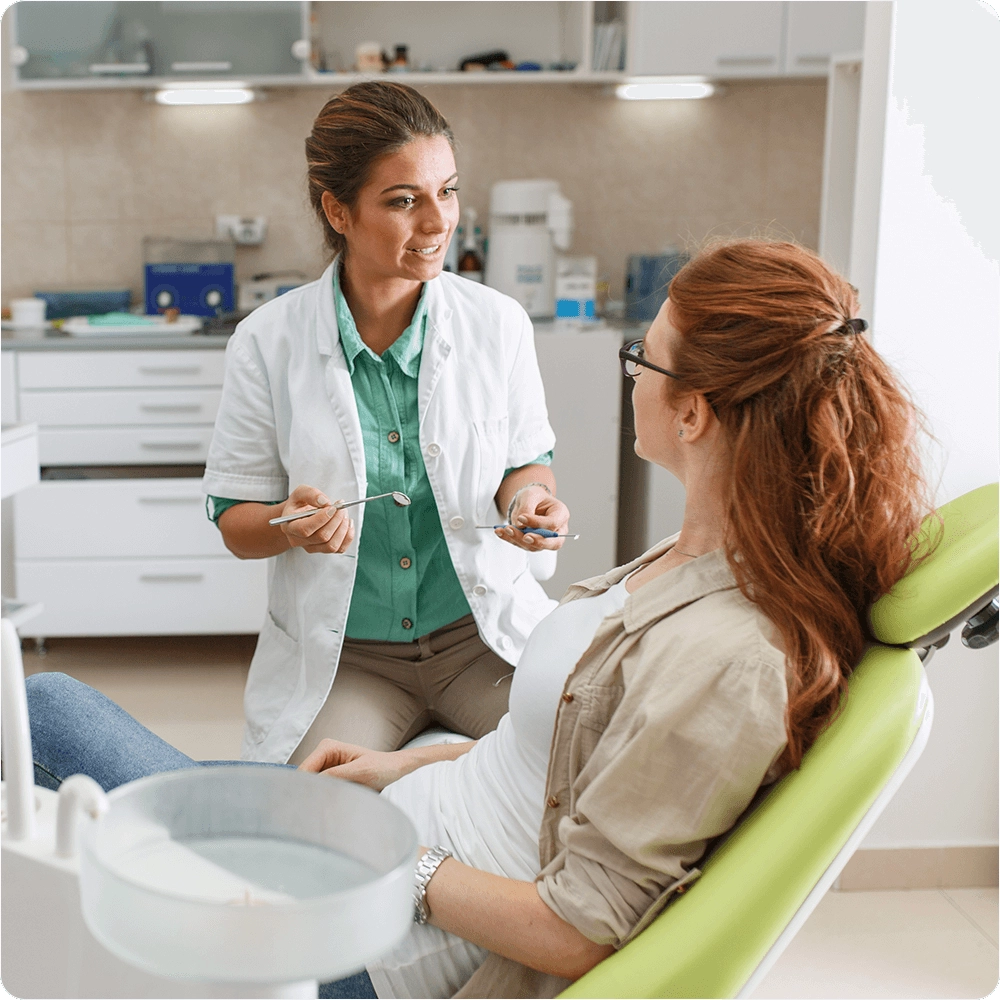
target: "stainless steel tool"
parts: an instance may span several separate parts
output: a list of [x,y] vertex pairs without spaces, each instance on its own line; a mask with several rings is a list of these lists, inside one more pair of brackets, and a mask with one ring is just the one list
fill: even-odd
[[411,505],[411,499],[404,493],[397,490],[387,493],[345,502],[339,502],[334,505],[309,509],[269,520],[269,525],[278,525],[313,515],[321,510],[325,510],[332,506],[336,509],[343,509],[385,498],[391,498],[397,507],[405,507]]

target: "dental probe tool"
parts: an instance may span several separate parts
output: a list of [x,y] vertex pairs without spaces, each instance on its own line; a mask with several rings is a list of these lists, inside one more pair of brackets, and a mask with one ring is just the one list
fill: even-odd
[[[515,528],[525,534],[536,534],[542,537],[547,538],[563,537],[575,540],[580,538],[579,534],[560,534],[544,528]],[[509,527],[514,528],[514,525],[504,523],[493,525],[477,525],[476,528],[483,530],[494,530]]]
[[313,515],[319,511],[328,509],[332,505],[336,509],[343,509],[376,500],[391,497],[396,507],[405,507],[411,505],[411,500],[406,494],[399,491],[391,492],[346,502],[342,502],[324,507],[312,508],[289,515],[268,520],[270,525],[278,525]]

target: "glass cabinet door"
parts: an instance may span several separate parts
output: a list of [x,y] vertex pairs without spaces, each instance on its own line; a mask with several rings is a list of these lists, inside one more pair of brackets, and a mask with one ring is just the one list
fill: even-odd
[[22,0],[16,6],[19,79],[24,80],[150,77],[200,80],[301,74],[303,65],[292,53],[293,44],[303,36],[303,4],[292,0],[247,3],[240,0],[196,0],[109,2],[102,0]]

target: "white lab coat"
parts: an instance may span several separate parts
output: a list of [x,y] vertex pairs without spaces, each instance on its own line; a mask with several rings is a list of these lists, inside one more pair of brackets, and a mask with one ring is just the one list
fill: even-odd
[[[452,561],[485,643],[514,666],[529,634],[554,605],[531,574],[526,553],[475,527],[497,517],[493,499],[505,469],[525,464],[554,447],[529,317],[513,299],[475,282],[445,272],[427,284],[428,318],[418,381],[421,448]],[[258,308],[238,326],[227,347],[224,386],[202,487],[210,495],[256,501],[283,500],[298,484],[314,485],[332,499],[365,497],[367,486],[362,434],[351,379],[340,343],[334,305],[331,264],[319,280],[297,288]],[[324,703],[335,677],[348,617],[365,506],[352,508],[358,531],[346,554],[310,554],[297,547],[270,559],[268,610],[250,668],[244,700],[246,723],[242,756],[254,760],[286,762]]]

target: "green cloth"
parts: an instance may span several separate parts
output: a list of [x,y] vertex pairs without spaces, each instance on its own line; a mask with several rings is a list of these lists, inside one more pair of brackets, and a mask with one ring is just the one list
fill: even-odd
[[[450,557],[419,445],[418,377],[427,318],[426,295],[422,294],[409,326],[381,357],[363,343],[340,287],[339,273],[334,269],[334,299],[340,338],[352,381],[363,438],[369,497],[400,489],[412,499],[409,508],[398,508],[388,500],[368,504],[358,548],[357,571],[346,630],[348,638],[408,642],[472,613]],[[208,515],[215,522],[226,509],[245,501],[209,496]],[[527,464],[552,464],[552,451]],[[391,433],[399,436],[395,442],[388,440]],[[401,560],[410,560],[404,570]]]

